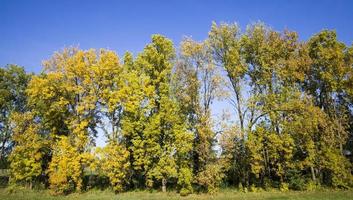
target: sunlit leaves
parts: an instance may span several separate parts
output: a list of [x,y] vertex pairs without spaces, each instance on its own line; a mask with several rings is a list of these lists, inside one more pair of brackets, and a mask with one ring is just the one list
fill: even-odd
[[13,128],[13,134],[12,138],[16,145],[11,153],[9,158],[10,162],[11,174],[14,182],[24,182],[32,186],[33,181],[44,173],[44,169],[42,167],[43,161],[43,157],[48,146],[47,140],[40,134],[40,124],[36,123],[34,114],[29,112],[24,113],[13,113],[11,117],[11,125]]

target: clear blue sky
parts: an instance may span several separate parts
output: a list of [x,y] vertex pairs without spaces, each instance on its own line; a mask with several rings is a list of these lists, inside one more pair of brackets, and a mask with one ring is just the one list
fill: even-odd
[[28,0],[0,0],[0,66],[10,63],[18,64],[25,67],[27,71],[40,72],[42,60],[49,58],[52,53],[66,46],[77,45],[84,49],[91,48],[107,48],[117,51],[120,56],[127,50],[137,53],[149,42],[151,34],[158,33],[164,34],[178,44],[183,36],[191,36],[195,39],[200,40],[206,38],[212,21],[238,22],[243,29],[249,23],[261,20],[278,31],[286,28],[298,31],[302,39],[306,39],[316,32],[326,28],[336,30],[340,39],[350,45],[353,41],[353,1],[333,0],[306,0],[240,1],[231,0],[199,1],[194,0],[156,1],[139,1],[77,0],[32,1]]

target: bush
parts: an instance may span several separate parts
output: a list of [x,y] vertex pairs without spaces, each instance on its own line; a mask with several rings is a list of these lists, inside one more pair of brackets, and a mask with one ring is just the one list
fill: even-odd
[[293,190],[305,190],[306,185],[305,181],[305,177],[303,177],[299,171],[295,170],[292,170],[288,172],[289,182],[289,188]]
[[316,183],[313,181],[309,181],[305,184],[305,188],[303,188],[307,191],[313,191],[319,188],[320,186]]
[[284,192],[289,191],[289,184],[287,183],[282,182],[280,185],[280,189],[279,187],[280,191]]
[[270,179],[266,177],[265,176],[263,183],[263,188],[267,191],[268,191],[272,189],[272,184]]
[[109,143],[105,147],[101,149],[97,149],[97,152],[100,158],[99,163],[103,173],[105,176],[109,177],[110,183],[112,187],[115,192],[122,192],[124,189],[127,178],[129,171],[130,163],[128,159],[129,157],[129,152],[123,146],[118,144],[119,143],[117,143],[113,142]]
[[16,184],[11,184],[6,188],[5,192],[6,190],[6,193],[10,194],[15,193],[21,191],[25,189],[24,187]]
[[0,187],[6,187],[8,185],[9,181],[9,177],[5,176],[0,176]]
[[179,193],[181,197],[182,196],[187,196],[192,193],[192,191],[186,188],[182,188]]
[[91,175],[85,175],[83,179],[83,185],[85,190],[88,190],[93,188],[97,189],[102,190],[109,188],[110,184],[110,182],[109,177],[103,175],[97,174],[93,174]]
[[207,165],[205,170],[201,171],[198,175],[196,179],[197,182],[206,192],[211,193],[215,193],[218,189],[221,183],[223,176],[223,174],[220,166],[215,164],[209,164],[211,165]]
[[252,192],[261,192],[262,190],[262,188],[257,187],[253,184],[251,185],[250,186],[249,191]]
[[187,195],[192,193],[193,191],[192,184],[191,186],[192,180],[192,173],[190,169],[188,168],[181,168],[178,174],[178,181],[177,183],[180,188],[180,195],[183,196],[187,196]]
[[243,191],[244,188],[241,182],[239,182],[238,186],[238,190],[241,191]]
[[82,159],[85,158],[83,153],[79,153],[70,138],[66,136],[61,136],[54,147],[52,159],[49,165],[48,171],[50,187],[52,194],[67,194],[76,190],[81,191],[82,187],[83,165]]

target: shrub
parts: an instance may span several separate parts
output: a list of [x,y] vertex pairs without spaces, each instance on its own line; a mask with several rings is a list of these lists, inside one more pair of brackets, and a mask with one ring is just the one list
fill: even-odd
[[181,168],[178,175],[178,184],[181,188],[180,193],[181,196],[187,196],[187,195],[192,193],[193,189],[191,184],[192,182],[192,173],[190,169],[188,168]]
[[121,145],[117,143],[113,142],[111,142],[105,147],[101,149],[97,149],[97,152],[99,155],[100,160],[99,160],[101,171],[102,169],[103,174],[109,177],[110,183],[112,187],[115,192],[122,192],[128,175],[128,171],[130,166],[130,162],[128,160],[129,156],[129,152]]
[[220,166],[215,164],[211,164],[207,165],[205,170],[201,171],[198,175],[196,179],[197,182],[206,192],[211,193],[215,193],[218,189],[221,183],[223,176],[223,174]]
[[295,190],[305,190],[306,183],[305,182],[305,177],[302,176],[300,172],[300,171],[295,170],[291,170],[288,172],[289,182],[289,188]]
[[272,189],[272,184],[270,179],[266,177],[265,176],[263,183],[263,188],[267,191],[268,191]]
[[253,184],[251,184],[249,190],[251,192],[258,192],[262,191],[262,189],[258,187],[257,187]]
[[289,191],[289,184],[287,183],[282,182],[280,185],[280,191],[285,192],[285,191]]
[[50,162],[48,171],[50,187],[53,194],[65,194],[76,190],[81,191],[82,187],[83,164],[80,160],[84,158],[83,155],[78,153],[76,148],[74,148],[69,138],[65,136],[61,136],[59,140],[54,147],[53,152],[53,156],[51,162]]
[[303,188],[307,191],[313,191],[319,188],[320,186],[316,183],[315,182],[310,180],[311,181],[309,181],[305,184],[305,188]]
[[191,191],[190,190],[186,188],[182,188],[179,193],[181,196],[187,196],[193,192]]

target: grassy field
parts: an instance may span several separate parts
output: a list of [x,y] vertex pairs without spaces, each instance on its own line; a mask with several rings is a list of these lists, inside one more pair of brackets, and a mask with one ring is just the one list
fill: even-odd
[[120,200],[138,200],[171,199],[169,200],[179,199],[192,200],[196,199],[202,200],[206,199],[223,200],[253,200],[257,199],[274,200],[278,200],[282,199],[287,200],[353,200],[353,191],[329,191],[329,190],[310,192],[281,192],[277,191],[269,192],[247,193],[242,193],[235,190],[223,190],[214,195],[200,194],[194,194],[186,197],[182,197],[178,194],[173,192],[168,193],[152,192],[128,192],[116,195],[109,191],[91,191],[79,194],[76,193],[65,196],[51,196],[48,191],[19,190],[11,193],[5,189],[0,189],[0,200],[42,200],[46,199],[53,200],[69,200],[73,199],[82,200],[109,200],[113,199]]

